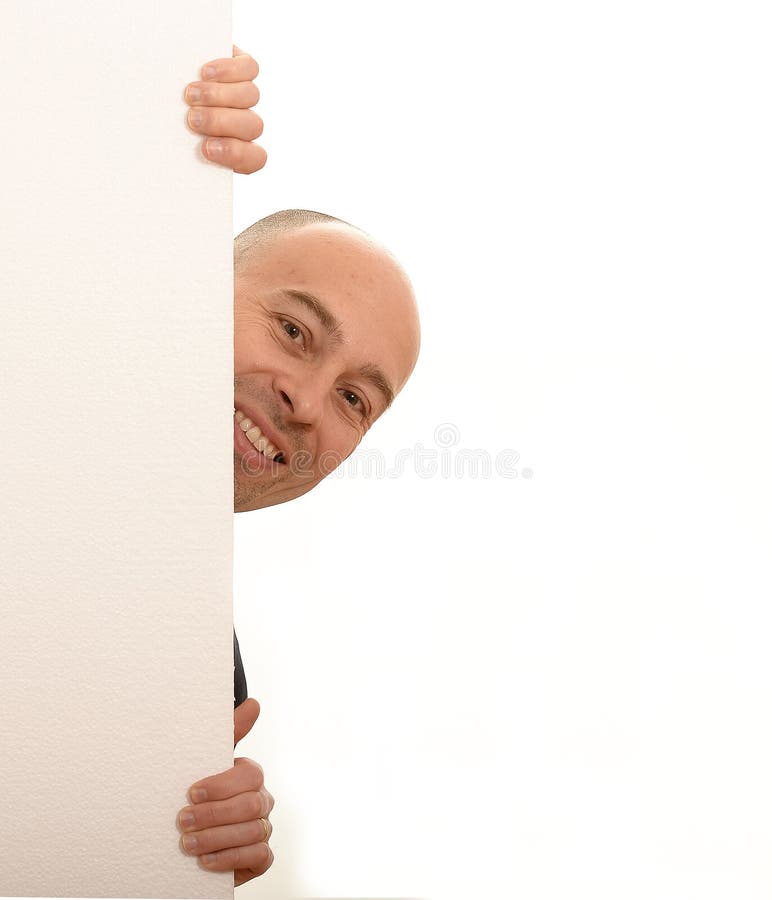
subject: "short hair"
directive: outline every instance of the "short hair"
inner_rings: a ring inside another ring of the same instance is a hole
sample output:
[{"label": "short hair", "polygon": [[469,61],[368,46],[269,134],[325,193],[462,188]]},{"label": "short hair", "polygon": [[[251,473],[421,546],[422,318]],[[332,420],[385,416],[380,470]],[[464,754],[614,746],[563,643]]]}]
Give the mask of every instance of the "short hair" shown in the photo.
[{"label": "short hair", "polygon": [[303,209],[286,209],[269,215],[259,220],[240,233],[234,240],[234,268],[239,268],[247,263],[253,255],[255,250],[264,245],[271,237],[303,227],[307,225],[332,222],[342,224],[360,231],[362,230],[348,222],[328,214],[316,211]]}]

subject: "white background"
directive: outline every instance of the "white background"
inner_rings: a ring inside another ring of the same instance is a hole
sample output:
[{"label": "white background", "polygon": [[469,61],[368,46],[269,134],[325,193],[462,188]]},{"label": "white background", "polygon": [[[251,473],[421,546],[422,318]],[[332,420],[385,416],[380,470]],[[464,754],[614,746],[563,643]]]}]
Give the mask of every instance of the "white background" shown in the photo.
[{"label": "white background", "polygon": [[[770,218],[769,32],[762,3],[610,2],[473,3],[259,3],[235,0],[233,41],[258,59],[268,165],[260,174],[235,177],[235,234],[268,212],[295,206],[321,210],[363,226],[395,252],[414,280],[422,316],[423,350],[412,380],[342,470],[293,503],[235,517],[235,617],[251,695],[262,703],[261,718],[236,752],[259,760],[276,801],[271,872],[237,890],[240,897],[594,898],[649,900],[769,897],[772,887],[769,564],[771,506],[768,329]],[[483,451],[493,465],[505,450],[504,474],[455,471],[461,450]],[[388,472],[400,452],[412,454],[398,478],[368,473],[356,461],[379,453]],[[418,449],[433,449],[451,472],[430,476],[414,462]]]}]

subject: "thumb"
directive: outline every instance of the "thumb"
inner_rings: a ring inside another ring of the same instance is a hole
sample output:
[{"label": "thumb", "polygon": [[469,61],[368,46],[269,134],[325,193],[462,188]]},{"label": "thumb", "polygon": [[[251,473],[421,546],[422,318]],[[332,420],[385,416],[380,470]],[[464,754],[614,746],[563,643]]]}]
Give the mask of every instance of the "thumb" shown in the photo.
[{"label": "thumb", "polygon": [[260,713],[260,707],[258,701],[253,698],[247,698],[238,707],[234,708],[234,748],[249,732],[254,725]]}]

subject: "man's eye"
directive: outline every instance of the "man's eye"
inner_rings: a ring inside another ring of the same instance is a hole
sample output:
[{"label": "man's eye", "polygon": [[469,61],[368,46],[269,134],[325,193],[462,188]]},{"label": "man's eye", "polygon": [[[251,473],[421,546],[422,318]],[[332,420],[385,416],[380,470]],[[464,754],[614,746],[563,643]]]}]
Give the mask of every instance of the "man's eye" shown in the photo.
[{"label": "man's eye", "polygon": [[297,336],[302,336],[302,330],[298,326],[291,322],[286,320],[282,320],[282,326],[285,331],[291,338],[294,342]]},{"label": "man's eye", "polygon": [[[346,400],[346,402],[354,408],[359,408],[363,412],[365,411],[365,407],[361,398],[355,392],[343,389],[342,394]],[[358,403],[360,407],[356,407]]]}]

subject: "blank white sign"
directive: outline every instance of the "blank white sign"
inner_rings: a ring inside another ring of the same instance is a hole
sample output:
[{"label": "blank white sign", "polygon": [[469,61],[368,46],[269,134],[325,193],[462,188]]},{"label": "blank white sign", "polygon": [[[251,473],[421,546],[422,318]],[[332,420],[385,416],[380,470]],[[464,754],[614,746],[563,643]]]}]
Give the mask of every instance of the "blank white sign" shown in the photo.
[{"label": "blank white sign", "polygon": [[231,55],[231,9],[225,0],[153,2],[138,0],[130,5],[49,1],[5,6],[1,32],[3,137],[0,147],[1,450],[0,683],[2,687],[0,849],[0,894],[13,896],[232,897],[233,874],[207,872],[180,848],[176,818],[192,782],[230,767],[233,761],[232,538],[232,174],[201,156],[201,139],[186,127],[183,91],[207,60]]}]

